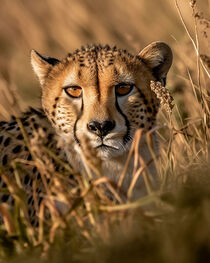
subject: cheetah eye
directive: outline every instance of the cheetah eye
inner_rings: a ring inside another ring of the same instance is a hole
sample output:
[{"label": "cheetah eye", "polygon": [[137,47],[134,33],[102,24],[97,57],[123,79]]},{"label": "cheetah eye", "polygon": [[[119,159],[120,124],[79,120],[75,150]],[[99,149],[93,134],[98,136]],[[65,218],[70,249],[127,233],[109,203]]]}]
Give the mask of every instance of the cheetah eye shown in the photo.
[{"label": "cheetah eye", "polygon": [[64,88],[65,91],[67,95],[69,95],[71,97],[75,98],[79,98],[82,94],[82,88],[78,86],[68,86]]},{"label": "cheetah eye", "polygon": [[119,83],[121,84],[116,85],[115,87],[115,91],[117,96],[124,96],[130,93],[132,90],[134,86],[133,84]]}]

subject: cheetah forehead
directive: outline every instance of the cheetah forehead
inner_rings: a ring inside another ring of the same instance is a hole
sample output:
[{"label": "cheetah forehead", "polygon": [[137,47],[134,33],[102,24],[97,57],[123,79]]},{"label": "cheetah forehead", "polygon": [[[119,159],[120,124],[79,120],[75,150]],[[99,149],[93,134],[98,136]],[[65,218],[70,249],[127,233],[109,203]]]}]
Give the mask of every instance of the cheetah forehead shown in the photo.
[{"label": "cheetah forehead", "polygon": [[[134,78],[132,72],[133,66],[140,63],[139,58],[132,55],[125,50],[118,49],[115,47],[111,48],[110,46],[92,45],[94,46],[89,46],[83,47],[79,50],[77,50],[73,53],[68,55],[61,63],[61,64],[65,65],[67,69],[63,83],[63,86],[74,85],[81,81],[88,82],[89,85],[95,85],[96,83],[97,77],[107,77],[112,79],[116,82],[125,82],[134,83]],[[61,67],[61,73],[63,70]],[[103,79],[100,80],[103,81]]]},{"label": "cheetah forehead", "polygon": [[130,63],[138,58],[129,53],[125,50],[119,49],[115,46],[111,48],[109,45],[101,46],[103,45],[94,45],[90,46],[88,45],[86,46],[81,48],[72,53],[69,53],[65,60],[68,61],[73,61],[71,60],[78,62],[81,67],[91,67],[91,65],[97,62],[98,66],[107,67],[111,65],[113,65],[115,59],[120,57],[126,63]]}]

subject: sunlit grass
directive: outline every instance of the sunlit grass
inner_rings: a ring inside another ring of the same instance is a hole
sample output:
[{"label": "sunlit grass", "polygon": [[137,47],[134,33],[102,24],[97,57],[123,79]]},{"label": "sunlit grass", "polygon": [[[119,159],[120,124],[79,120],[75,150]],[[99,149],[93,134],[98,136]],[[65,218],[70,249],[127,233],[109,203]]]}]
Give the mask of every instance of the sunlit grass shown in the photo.
[{"label": "sunlit grass", "polygon": [[[191,262],[208,262],[210,255],[210,242],[209,238],[210,224],[210,187],[209,144],[210,134],[208,56],[205,50],[208,40],[207,30],[209,22],[199,11],[196,1],[190,1],[192,16],[175,1],[176,9],[167,4],[168,13],[173,17],[176,13],[184,27],[179,32],[186,32],[186,37],[176,39],[171,45],[175,55],[174,66],[168,78],[168,87],[174,99],[174,106],[172,112],[162,109],[159,114],[157,127],[154,132],[157,132],[160,142],[160,156],[154,156],[153,147],[150,143],[150,134],[144,135],[138,130],[130,153],[138,165],[134,169],[134,178],[127,193],[121,193],[119,189],[126,171],[126,164],[117,186],[106,178],[100,176],[100,163],[94,155],[91,161],[87,161],[87,173],[83,172],[79,175],[74,173],[69,165],[42,143],[41,133],[37,134],[32,147],[31,142],[18,115],[17,120],[24,138],[24,144],[28,147],[33,158],[33,161],[15,160],[10,164],[14,170],[14,181],[6,176],[8,167],[0,167],[1,175],[8,187],[0,190],[12,194],[14,198],[14,210],[5,204],[0,204],[0,211],[5,222],[0,227],[0,262],[75,262]],[[49,49],[58,54],[60,49],[66,49],[68,44],[72,47],[80,44],[79,37],[85,42],[96,39],[82,27],[87,19],[86,7],[94,11],[92,34],[101,34],[103,38],[134,50],[138,47],[138,30],[134,29],[129,36],[121,37],[115,33],[103,28],[104,23],[97,23],[97,13],[91,3],[86,4],[79,1],[71,8],[78,14],[81,21],[74,21],[69,30],[69,22],[61,19],[61,15],[65,17],[67,10],[65,3],[47,2],[45,7],[40,3],[41,14],[46,7],[49,14],[55,17],[54,30],[61,30],[60,35],[54,36],[47,20],[39,14],[37,5],[33,11],[33,16],[26,31],[17,16],[27,22],[31,6],[23,6],[24,1],[16,1],[12,7],[8,2],[4,8],[11,8],[8,23],[13,25],[17,19],[23,36],[14,36],[8,30],[8,40],[13,41],[16,37],[19,44],[25,41],[24,49],[31,47],[31,42],[41,49]],[[33,226],[29,219],[25,194],[20,181],[21,173],[30,166],[36,166],[40,172],[44,191],[44,197],[40,205],[36,210],[39,220],[38,227]],[[159,187],[154,190],[147,171],[147,164],[142,163],[135,147],[143,136],[147,136],[148,145],[153,155],[160,181]],[[10,64],[1,67],[4,98],[11,106],[11,112],[14,116],[21,111],[11,94],[7,95],[8,90],[16,90],[14,84],[15,78],[7,72],[14,70]],[[148,195],[132,202],[132,192],[135,187],[135,176],[143,176]],[[159,36],[165,36],[167,30],[171,29],[170,24],[163,30],[151,25],[151,33],[146,26],[140,26],[147,40],[151,39],[152,34],[159,32]],[[128,23],[133,26],[138,22],[137,15],[140,10],[136,1],[131,1],[132,7],[136,7],[135,18]],[[168,19],[163,16],[161,8],[156,10],[159,22],[163,27]],[[83,159],[92,154],[87,145]],[[70,29],[75,32],[74,38],[66,38]],[[188,29],[189,20],[195,27],[195,34],[191,33],[192,27]],[[98,175],[97,179],[91,177],[91,168]],[[61,167],[62,171],[55,171],[54,162]],[[43,20],[44,30],[39,28],[39,19]],[[111,22],[117,25],[120,23],[115,16]],[[72,173],[76,182],[66,176]],[[57,202],[62,202],[62,209],[58,209]],[[2,102],[1,114],[5,111],[5,106]],[[142,10],[146,11],[147,7],[146,3]],[[5,118],[9,118],[6,110]],[[11,17],[17,18],[12,22]],[[50,177],[50,184],[46,183]]]}]

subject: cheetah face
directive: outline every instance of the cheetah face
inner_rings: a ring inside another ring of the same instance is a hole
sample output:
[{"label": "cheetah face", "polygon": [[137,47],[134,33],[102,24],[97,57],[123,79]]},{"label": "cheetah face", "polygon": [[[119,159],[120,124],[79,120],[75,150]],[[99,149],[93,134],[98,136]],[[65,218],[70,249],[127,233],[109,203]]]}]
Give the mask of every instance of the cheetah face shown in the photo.
[{"label": "cheetah face", "polygon": [[158,109],[158,102],[156,97],[150,89],[150,80],[157,80],[165,83],[166,75],[171,65],[172,59],[172,54],[170,49],[165,43],[159,42],[154,42],[136,56],[131,55],[125,51],[107,46],[88,46],[68,55],[65,59],[60,61],[56,59],[42,56],[36,52],[32,50],[32,66],[39,79],[43,89],[42,96],[42,104],[46,114],[58,133],[65,141],[66,145],[73,146],[79,153],[85,143],[96,150],[97,154],[103,159],[108,159],[122,155],[129,150],[134,134],[137,129],[142,128],[146,131],[153,127]]}]

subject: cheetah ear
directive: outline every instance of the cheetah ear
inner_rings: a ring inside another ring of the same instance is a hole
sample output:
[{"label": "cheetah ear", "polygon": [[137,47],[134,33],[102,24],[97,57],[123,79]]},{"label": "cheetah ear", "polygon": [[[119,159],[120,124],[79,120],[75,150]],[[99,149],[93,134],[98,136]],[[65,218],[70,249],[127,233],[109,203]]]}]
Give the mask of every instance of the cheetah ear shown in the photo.
[{"label": "cheetah ear", "polygon": [[143,62],[149,67],[152,69],[153,74],[155,78],[159,81],[165,86],[166,82],[166,77],[169,70],[171,66],[173,58],[172,50],[171,49],[166,43],[162,42],[154,42],[144,48],[138,55]]},{"label": "cheetah ear", "polygon": [[44,56],[40,54],[36,51],[35,50],[31,50],[31,61],[32,67],[39,80],[42,86],[44,82],[46,76],[49,71],[49,69],[53,67],[53,66],[59,62],[60,61],[56,59],[51,57],[45,56]]}]

